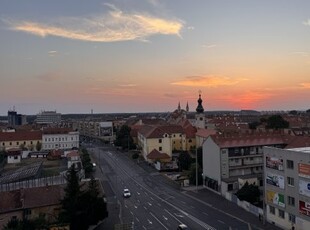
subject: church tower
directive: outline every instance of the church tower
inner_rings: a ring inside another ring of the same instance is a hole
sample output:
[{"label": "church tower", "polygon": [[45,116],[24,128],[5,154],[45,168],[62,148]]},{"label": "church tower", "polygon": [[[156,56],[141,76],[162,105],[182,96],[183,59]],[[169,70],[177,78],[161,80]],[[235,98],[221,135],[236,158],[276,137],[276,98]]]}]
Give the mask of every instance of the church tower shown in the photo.
[{"label": "church tower", "polygon": [[205,118],[204,109],[202,105],[201,92],[200,90],[199,93],[199,99],[197,100],[198,104],[196,109],[195,120],[196,120],[195,123],[196,128],[205,128]]}]

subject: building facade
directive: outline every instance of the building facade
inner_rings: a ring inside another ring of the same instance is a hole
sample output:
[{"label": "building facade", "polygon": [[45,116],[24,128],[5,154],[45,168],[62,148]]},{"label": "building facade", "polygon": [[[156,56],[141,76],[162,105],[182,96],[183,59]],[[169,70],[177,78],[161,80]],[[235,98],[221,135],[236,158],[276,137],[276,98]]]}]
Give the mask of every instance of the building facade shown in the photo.
[{"label": "building facade", "polygon": [[17,148],[24,149],[32,150],[36,150],[37,149],[37,145],[41,145],[42,141],[42,131],[15,131],[13,132],[0,132],[0,150],[5,150]]},{"label": "building facade", "polygon": [[303,148],[283,149],[264,147],[264,174],[265,186],[264,190],[265,198],[265,216],[267,221],[276,225],[284,229],[298,229],[303,230],[310,229],[310,147]]},{"label": "building facade", "polygon": [[37,114],[36,123],[39,124],[56,124],[61,122],[61,113],[57,113],[56,111],[42,111],[41,113]]},{"label": "building facade", "polygon": [[77,131],[73,131],[72,129],[64,128],[47,128],[43,130],[42,139],[42,149],[45,150],[61,149],[65,150],[75,148],[79,148],[79,132]]},{"label": "building facade", "polygon": [[218,135],[213,136],[209,136],[203,144],[203,172],[204,186],[224,196],[226,195],[226,192],[234,192],[241,188],[246,181],[256,181],[257,186],[262,186],[263,162],[263,146],[267,146],[284,147],[285,145],[283,138],[279,136],[270,135],[264,134],[266,135],[238,136],[232,136],[230,137]]}]

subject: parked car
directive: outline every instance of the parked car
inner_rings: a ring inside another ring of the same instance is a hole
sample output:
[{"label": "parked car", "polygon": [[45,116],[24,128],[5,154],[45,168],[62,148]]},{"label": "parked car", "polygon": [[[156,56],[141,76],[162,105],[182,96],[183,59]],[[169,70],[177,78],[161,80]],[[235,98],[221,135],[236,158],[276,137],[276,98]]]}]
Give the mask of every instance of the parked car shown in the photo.
[{"label": "parked car", "polygon": [[130,190],[129,192],[129,189],[124,189],[123,195],[126,199],[127,198],[131,196]]}]

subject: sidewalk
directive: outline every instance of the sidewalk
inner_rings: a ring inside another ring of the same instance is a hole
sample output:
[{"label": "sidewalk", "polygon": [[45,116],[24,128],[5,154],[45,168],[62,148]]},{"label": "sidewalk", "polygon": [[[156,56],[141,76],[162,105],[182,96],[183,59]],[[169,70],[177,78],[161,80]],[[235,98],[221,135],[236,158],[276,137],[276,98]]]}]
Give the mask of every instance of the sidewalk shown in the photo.
[{"label": "sidewalk", "polygon": [[223,197],[201,186],[195,187],[197,186],[191,186],[187,187],[182,188],[184,194],[191,197],[196,200],[204,203],[208,203],[213,208],[218,211],[222,212],[224,214],[249,224],[256,229],[280,230],[281,228],[278,227],[269,223],[265,222],[265,224],[261,221],[260,221],[258,217],[240,207],[236,204],[227,200]]}]

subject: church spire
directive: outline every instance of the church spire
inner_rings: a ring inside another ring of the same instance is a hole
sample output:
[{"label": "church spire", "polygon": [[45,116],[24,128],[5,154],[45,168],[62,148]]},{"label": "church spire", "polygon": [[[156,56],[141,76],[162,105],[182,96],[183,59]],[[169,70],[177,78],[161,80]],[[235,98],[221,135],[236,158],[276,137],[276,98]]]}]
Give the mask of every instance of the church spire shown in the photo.
[{"label": "church spire", "polygon": [[181,108],[180,103],[179,101],[178,107],[178,111],[181,111]]},{"label": "church spire", "polygon": [[189,111],[188,101],[186,107],[186,112],[190,112]]},{"label": "church spire", "polygon": [[204,109],[202,105],[201,92],[200,90],[199,92],[199,99],[197,100],[198,104],[197,109],[196,107],[196,112],[199,113],[203,113],[204,111]]}]

